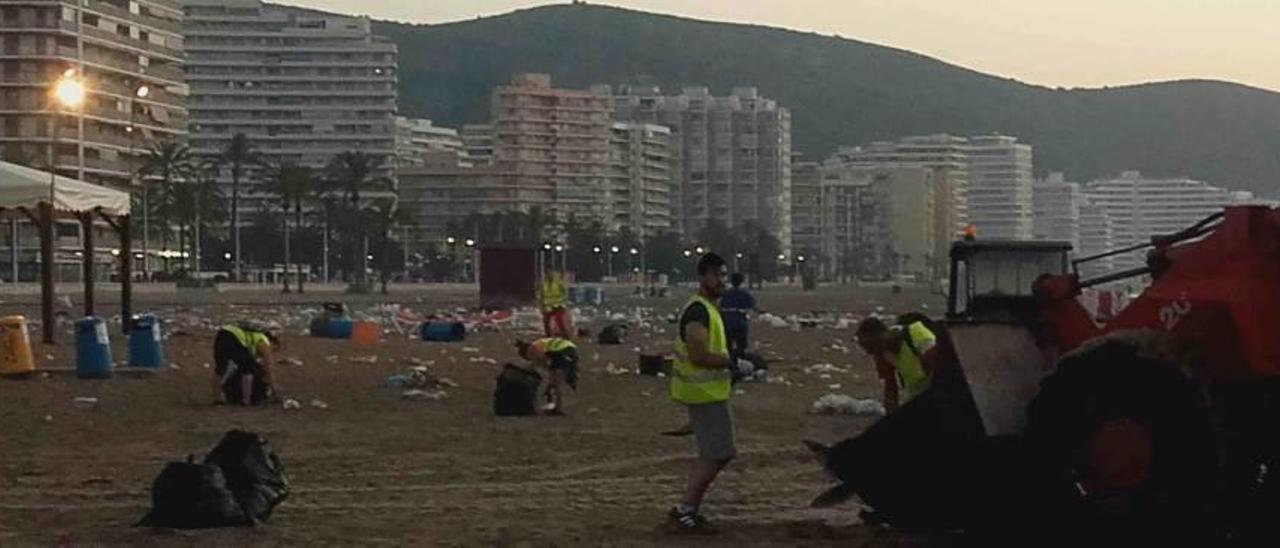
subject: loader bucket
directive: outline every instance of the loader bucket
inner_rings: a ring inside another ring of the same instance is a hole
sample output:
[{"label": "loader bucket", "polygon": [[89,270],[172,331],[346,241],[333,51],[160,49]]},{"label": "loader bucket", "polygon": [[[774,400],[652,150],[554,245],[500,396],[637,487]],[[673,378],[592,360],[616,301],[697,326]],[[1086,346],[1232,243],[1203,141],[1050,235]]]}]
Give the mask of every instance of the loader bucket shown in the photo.
[{"label": "loader bucket", "polygon": [[891,525],[908,530],[944,530],[972,524],[984,510],[1005,505],[1011,497],[1000,495],[1019,491],[1029,474],[1014,473],[1009,463],[1023,463],[1021,442],[1003,434],[1018,433],[1025,422],[1025,409],[1046,369],[1045,361],[1028,330],[1007,324],[948,324],[946,333],[939,333],[939,348],[943,364],[926,391],[857,436],[820,450],[828,472],[842,482],[815,501],[824,504],[839,502],[839,495],[857,495]]},{"label": "loader bucket", "polygon": [[[957,322],[947,324],[953,351],[953,361],[963,372],[967,390],[980,417],[986,434],[990,436],[1020,434],[1025,426],[1027,407],[1039,389],[1041,380],[1052,370],[1052,364],[1037,345],[1032,332],[1025,327],[1010,324]],[[956,389],[953,385],[943,389]]]}]

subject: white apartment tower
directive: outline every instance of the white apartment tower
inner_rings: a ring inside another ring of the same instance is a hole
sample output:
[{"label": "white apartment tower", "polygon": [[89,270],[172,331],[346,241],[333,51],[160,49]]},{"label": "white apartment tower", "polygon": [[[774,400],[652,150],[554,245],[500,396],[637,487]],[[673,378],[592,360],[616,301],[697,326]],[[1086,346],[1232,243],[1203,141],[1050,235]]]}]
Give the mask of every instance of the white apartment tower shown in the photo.
[{"label": "white apartment tower", "polygon": [[[249,0],[183,0],[186,15],[183,27],[187,46],[186,78],[190,86],[190,144],[194,155],[215,160],[237,133],[246,135],[267,164],[289,163],[323,169],[338,153],[360,151],[380,158],[383,175],[391,175],[396,145],[397,51],[394,43],[371,34],[369,18],[341,16]],[[230,182],[230,176],[224,168],[220,180]]]},{"label": "white apartment tower", "polygon": [[968,187],[966,193],[969,222],[976,226],[978,238],[996,240],[1030,240],[1033,236],[1032,205],[1033,174],[1032,170],[1033,154],[1031,145],[1019,143],[1015,137],[992,135],[971,137],[967,151],[968,165]]},{"label": "white apartment tower", "polygon": [[430,120],[397,116],[395,143],[397,167],[420,167],[426,165],[429,154],[441,152],[450,152],[463,159],[465,155],[463,142],[456,129],[437,126]]},{"label": "white apartment tower", "polygon": [[821,164],[816,162],[794,162],[792,168],[792,187],[791,208],[792,230],[792,249],[798,255],[806,255],[820,261],[822,245],[821,218],[822,208],[821,192],[822,178]]},{"label": "white apartment tower", "polygon": [[606,198],[611,212],[605,226],[613,232],[625,227],[641,238],[649,238],[672,230],[670,157],[671,133],[669,128],[651,124],[628,122],[613,123],[610,153],[610,175]]},{"label": "white apartment tower", "polygon": [[[712,96],[707,87],[687,87],[678,95],[662,95],[658,87],[623,87],[614,98],[614,114],[617,119],[651,123],[671,127],[673,137],[672,174],[680,198],[674,201],[679,227],[686,237],[693,237],[711,221],[717,221],[733,229],[747,223],[756,223],[777,237],[786,253],[791,253],[791,118],[790,111],[773,100],[761,96],[755,87],[735,87],[728,96]],[[597,85],[596,90],[603,94],[609,87]]]},{"label": "white apartment tower", "polygon": [[[1212,186],[1206,183],[1186,178],[1146,178],[1136,171],[1128,171],[1115,178],[1091,182],[1084,186],[1084,193],[1107,214],[1113,224],[1114,246],[1120,247],[1149,241],[1154,236],[1171,234],[1187,228],[1230,205],[1249,202],[1253,197],[1248,193],[1233,192]],[[1115,267],[1119,269],[1135,268],[1145,264],[1145,256],[1142,251],[1116,256]]]},{"label": "white apartment tower", "polygon": [[[1079,183],[1066,181],[1064,174],[1055,172],[1035,183],[1033,195],[1034,239],[1044,241],[1060,241],[1072,244],[1074,257],[1082,257],[1096,255],[1110,251],[1114,244],[1111,217],[1088,197]],[[1081,273],[1088,277],[1112,271],[1114,261],[1109,257],[1081,264]]]}]

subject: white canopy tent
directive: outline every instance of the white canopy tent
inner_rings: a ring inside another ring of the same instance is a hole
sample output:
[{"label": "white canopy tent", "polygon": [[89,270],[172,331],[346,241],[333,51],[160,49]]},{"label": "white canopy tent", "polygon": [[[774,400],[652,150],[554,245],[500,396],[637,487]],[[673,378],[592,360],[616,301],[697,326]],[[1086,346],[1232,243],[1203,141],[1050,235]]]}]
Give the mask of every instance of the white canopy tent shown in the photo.
[{"label": "white canopy tent", "polygon": [[132,260],[130,218],[130,197],[128,193],[61,176],[52,176],[49,172],[0,161],[0,218],[25,217],[39,228],[40,242],[42,298],[42,322],[44,342],[54,343],[53,314],[54,287],[52,273],[54,266],[54,224],[57,219],[77,219],[84,228],[84,248],[83,252],[85,316],[94,315],[94,277],[95,255],[93,226],[96,217],[113,228],[120,238],[121,312],[127,330],[132,307]]},{"label": "white canopy tent", "polygon": [[21,207],[35,212],[40,202],[49,202],[51,194],[54,213],[63,216],[74,216],[74,214],[98,211],[113,218],[130,215],[130,198],[128,193],[115,190],[62,176],[56,176],[51,183],[49,172],[0,161],[0,207],[6,214],[17,213]]}]

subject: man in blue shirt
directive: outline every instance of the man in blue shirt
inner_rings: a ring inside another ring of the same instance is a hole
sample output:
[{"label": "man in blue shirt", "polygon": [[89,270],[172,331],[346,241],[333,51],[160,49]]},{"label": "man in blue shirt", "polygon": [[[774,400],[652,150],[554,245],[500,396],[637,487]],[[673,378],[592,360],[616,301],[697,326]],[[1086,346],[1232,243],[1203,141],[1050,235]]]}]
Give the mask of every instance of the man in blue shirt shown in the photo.
[{"label": "man in blue shirt", "polygon": [[732,288],[724,292],[719,302],[719,306],[725,329],[731,358],[736,359],[741,358],[748,349],[748,313],[754,311],[756,307],[755,299],[751,293],[741,287],[744,281],[744,274],[735,272],[731,277]]}]

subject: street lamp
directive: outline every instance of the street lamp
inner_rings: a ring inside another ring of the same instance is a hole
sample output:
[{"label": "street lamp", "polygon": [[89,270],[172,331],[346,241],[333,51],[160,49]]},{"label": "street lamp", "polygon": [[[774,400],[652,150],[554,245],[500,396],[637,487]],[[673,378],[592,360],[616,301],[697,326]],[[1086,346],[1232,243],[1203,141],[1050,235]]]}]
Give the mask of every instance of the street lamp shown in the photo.
[{"label": "street lamp", "polygon": [[474,239],[469,238],[465,240],[464,245],[467,247],[475,247],[476,243]]},{"label": "street lamp", "polygon": [[477,244],[476,240],[472,238],[467,238],[464,242],[464,246],[470,250],[471,257],[467,260],[466,264],[471,265],[472,282],[474,281],[478,274],[476,267],[478,262],[475,256],[475,248]]},{"label": "street lamp", "polygon": [[87,92],[85,85],[79,78],[75,69],[67,69],[55,84],[54,89],[54,96],[60,105],[69,108],[78,108],[83,102],[86,96]]},{"label": "street lamp", "polygon": [[686,249],[684,250],[683,251],[683,255],[687,258],[688,258],[692,256],[692,252],[690,250]]},{"label": "street lamp", "polygon": [[446,238],[446,242],[448,245],[452,245],[456,244],[456,238],[450,236]]},{"label": "street lamp", "polygon": [[705,248],[701,246],[697,246],[695,249],[696,254],[701,255],[705,253]]},{"label": "street lamp", "polygon": [[223,256],[224,260],[229,261],[233,260],[232,259],[232,253],[228,252],[224,252]]}]

